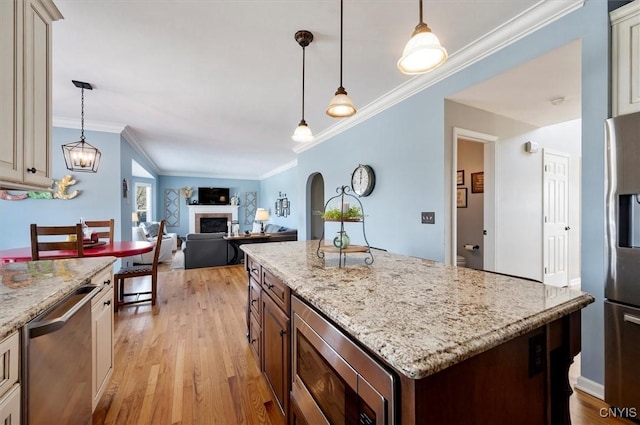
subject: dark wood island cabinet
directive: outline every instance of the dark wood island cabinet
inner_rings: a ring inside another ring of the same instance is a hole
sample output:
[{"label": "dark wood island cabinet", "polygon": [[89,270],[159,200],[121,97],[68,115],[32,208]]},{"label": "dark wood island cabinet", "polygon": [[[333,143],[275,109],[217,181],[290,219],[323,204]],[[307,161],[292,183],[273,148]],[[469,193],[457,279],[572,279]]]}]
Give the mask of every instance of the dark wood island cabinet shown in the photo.
[{"label": "dark wood island cabinet", "polygon": [[398,424],[570,424],[568,370],[573,358],[580,350],[580,310],[595,300],[590,295],[565,288],[551,287],[527,280],[444,265],[433,261],[377,251],[374,265],[355,264],[340,268],[331,258],[319,259],[316,254],[317,241],[292,242],[248,245],[241,248],[247,253],[248,291],[247,324],[249,341],[286,423],[332,423],[331,415],[342,415],[353,423]]}]

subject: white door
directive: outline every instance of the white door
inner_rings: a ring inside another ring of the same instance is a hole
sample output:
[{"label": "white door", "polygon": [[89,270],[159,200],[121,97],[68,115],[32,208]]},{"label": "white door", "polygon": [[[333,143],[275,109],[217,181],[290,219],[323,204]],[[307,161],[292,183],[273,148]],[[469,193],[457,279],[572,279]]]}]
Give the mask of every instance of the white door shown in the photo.
[{"label": "white door", "polygon": [[551,152],[545,149],[543,153],[544,163],[543,180],[543,283],[558,286],[566,286],[568,282],[568,238],[569,230],[568,215],[569,195],[568,188],[569,166],[569,155],[557,152]]}]

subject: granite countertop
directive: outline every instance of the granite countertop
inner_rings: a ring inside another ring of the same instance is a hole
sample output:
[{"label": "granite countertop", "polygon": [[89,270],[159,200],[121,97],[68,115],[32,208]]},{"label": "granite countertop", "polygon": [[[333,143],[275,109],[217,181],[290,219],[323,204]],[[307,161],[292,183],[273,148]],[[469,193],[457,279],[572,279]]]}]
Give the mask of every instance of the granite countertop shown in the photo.
[{"label": "granite countertop", "polygon": [[325,260],[316,256],[317,241],[300,241],[244,245],[240,248],[280,279],[298,294],[362,344],[404,375],[412,379],[423,378],[580,309],[595,301],[591,295],[575,290],[544,285],[533,281],[447,265],[429,260],[373,250],[375,260],[372,265],[363,264],[367,254],[347,254],[347,267],[337,268],[337,254],[326,254]]},{"label": "granite countertop", "polygon": [[113,257],[98,257],[96,258],[82,258],[6,263],[0,263],[0,340],[17,330],[85,282],[94,275],[112,264],[117,259]]}]

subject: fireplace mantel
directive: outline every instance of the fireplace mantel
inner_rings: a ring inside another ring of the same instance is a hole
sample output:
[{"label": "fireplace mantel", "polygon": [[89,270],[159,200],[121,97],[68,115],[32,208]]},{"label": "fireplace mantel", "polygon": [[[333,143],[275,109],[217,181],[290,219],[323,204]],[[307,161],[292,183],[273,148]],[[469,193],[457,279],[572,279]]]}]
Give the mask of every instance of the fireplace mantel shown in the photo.
[{"label": "fireplace mantel", "polygon": [[238,210],[239,206],[225,205],[189,205],[189,233],[197,233],[197,224],[199,221],[200,216],[204,215],[210,217],[226,217],[231,220],[238,220]]}]

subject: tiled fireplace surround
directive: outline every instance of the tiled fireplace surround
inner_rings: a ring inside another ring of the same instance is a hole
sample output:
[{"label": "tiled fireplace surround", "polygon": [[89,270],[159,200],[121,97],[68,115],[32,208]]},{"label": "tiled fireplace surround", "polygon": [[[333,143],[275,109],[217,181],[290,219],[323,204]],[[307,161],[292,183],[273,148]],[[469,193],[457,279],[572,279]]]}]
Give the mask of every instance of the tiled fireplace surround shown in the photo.
[{"label": "tiled fireplace surround", "polygon": [[189,205],[189,233],[200,233],[200,218],[226,218],[227,221],[238,220],[238,206],[224,205]]}]

